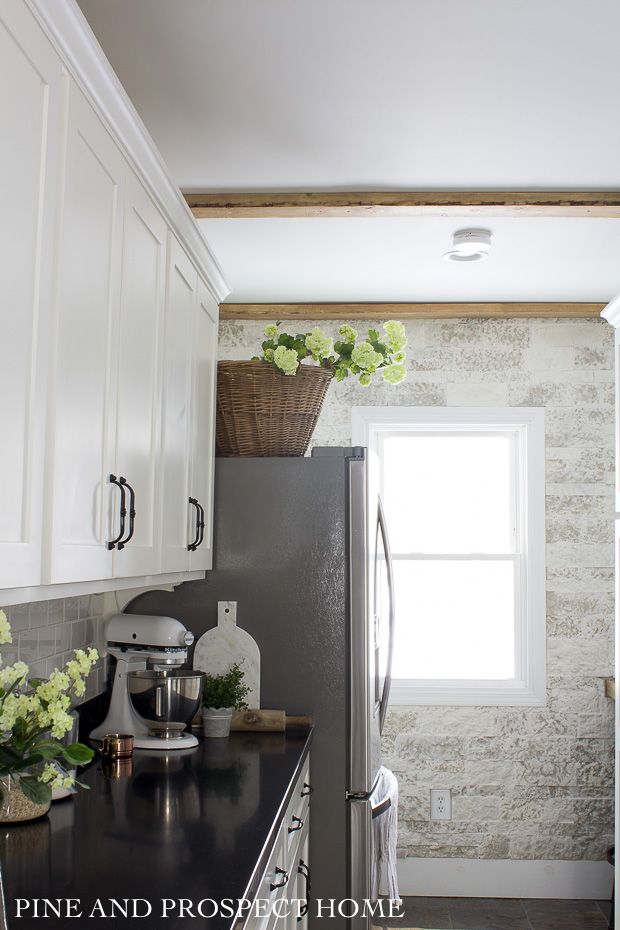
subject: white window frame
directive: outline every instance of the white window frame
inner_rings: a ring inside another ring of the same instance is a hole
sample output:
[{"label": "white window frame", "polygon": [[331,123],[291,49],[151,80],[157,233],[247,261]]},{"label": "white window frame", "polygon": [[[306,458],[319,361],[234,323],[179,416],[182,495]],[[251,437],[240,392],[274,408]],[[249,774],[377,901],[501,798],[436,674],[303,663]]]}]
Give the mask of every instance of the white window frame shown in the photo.
[{"label": "white window frame", "polygon": [[544,408],[516,407],[471,408],[423,407],[353,407],[352,412],[352,437],[354,446],[364,446],[379,456],[383,439],[394,434],[415,431],[427,433],[434,430],[444,432],[486,431],[508,433],[514,437],[517,475],[516,500],[518,543],[515,624],[516,674],[513,680],[434,680],[392,679],[390,704],[394,706],[427,705],[485,705],[544,706],[546,702],[546,593],[545,546],[545,431]]}]

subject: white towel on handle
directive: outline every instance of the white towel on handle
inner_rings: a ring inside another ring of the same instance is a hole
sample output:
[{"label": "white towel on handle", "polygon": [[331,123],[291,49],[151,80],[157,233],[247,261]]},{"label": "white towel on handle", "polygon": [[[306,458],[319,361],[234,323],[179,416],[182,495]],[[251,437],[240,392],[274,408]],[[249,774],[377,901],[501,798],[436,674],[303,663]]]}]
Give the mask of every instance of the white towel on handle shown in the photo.
[{"label": "white towel on handle", "polygon": [[398,804],[398,782],[393,772],[382,766],[379,775],[376,791],[373,796],[373,805],[381,803],[388,796],[390,800],[390,806],[386,812],[372,820],[372,837],[374,854],[372,860],[371,891],[372,899],[376,901],[379,895],[382,875],[384,872],[387,885],[388,898],[393,901],[400,902],[397,875],[397,856]]}]

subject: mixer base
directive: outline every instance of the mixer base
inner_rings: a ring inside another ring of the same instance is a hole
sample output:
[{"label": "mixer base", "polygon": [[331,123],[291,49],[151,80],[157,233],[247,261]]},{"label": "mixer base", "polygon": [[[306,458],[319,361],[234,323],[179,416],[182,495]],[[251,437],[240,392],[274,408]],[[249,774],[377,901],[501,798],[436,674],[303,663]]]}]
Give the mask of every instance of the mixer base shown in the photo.
[{"label": "mixer base", "polygon": [[198,740],[195,735],[185,732],[178,736],[164,738],[156,736],[136,736],[134,740],[134,748],[165,751],[187,749],[198,745]]}]

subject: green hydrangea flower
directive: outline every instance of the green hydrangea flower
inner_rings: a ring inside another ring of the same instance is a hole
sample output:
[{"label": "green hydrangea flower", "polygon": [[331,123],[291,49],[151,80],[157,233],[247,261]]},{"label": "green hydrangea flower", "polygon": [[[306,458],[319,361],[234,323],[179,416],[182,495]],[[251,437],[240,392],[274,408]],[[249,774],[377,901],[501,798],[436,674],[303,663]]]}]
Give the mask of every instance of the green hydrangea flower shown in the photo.
[{"label": "green hydrangea flower", "polygon": [[305,341],[305,345],[308,351],[316,358],[322,358],[326,357],[330,354],[332,347],[332,339],[325,335],[319,327],[315,327],[306,337]]},{"label": "green hydrangea flower", "polygon": [[406,370],[404,364],[394,364],[382,370],[382,375],[385,381],[391,384],[397,384],[403,381],[406,376]]},{"label": "green hydrangea flower", "polygon": [[282,370],[285,375],[294,375],[299,367],[299,360],[297,352],[292,349],[288,349],[283,346],[278,346],[274,352],[273,360],[276,366]]},{"label": "green hydrangea flower", "polygon": [[358,332],[348,324],[344,324],[338,330],[339,334],[344,342],[352,344],[357,340]]},{"label": "green hydrangea flower", "polygon": [[264,335],[269,339],[273,339],[277,338],[279,329],[277,324],[270,324],[265,327],[264,331]]},{"label": "green hydrangea flower", "polygon": [[407,345],[407,340],[404,325],[398,321],[391,320],[382,325],[388,339],[388,346],[392,352],[397,352],[402,349]]},{"label": "green hydrangea flower", "polygon": [[393,362],[397,364],[401,364],[405,361],[406,355],[404,351],[399,351],[393,355]]},{"label": "green hydrangea flower", "polygon": [[366,387],[370,385],[372,381],[372,375],[367,372],[363,372],[359,377],[359,382],[361,386]]},{"label": "green hydrangea flower", "polygon": [[265,360],[269,362],[273,362],[274,358],[274,349],[270,348],[269,348],[264,351],[264,356]]},{"label": "green hydrangea flower", "polygon": [[13,643],[12,639],[11,628],[4,610],[0,610],[0,644]]},{"label": "green hydrangea flower", "polygon": [[351,354],[351,358],[354,364],[361,369],[374,370],[383,362],[383,356],[374,350],[372,346],[369,342],[364,341],[355,346]]}]

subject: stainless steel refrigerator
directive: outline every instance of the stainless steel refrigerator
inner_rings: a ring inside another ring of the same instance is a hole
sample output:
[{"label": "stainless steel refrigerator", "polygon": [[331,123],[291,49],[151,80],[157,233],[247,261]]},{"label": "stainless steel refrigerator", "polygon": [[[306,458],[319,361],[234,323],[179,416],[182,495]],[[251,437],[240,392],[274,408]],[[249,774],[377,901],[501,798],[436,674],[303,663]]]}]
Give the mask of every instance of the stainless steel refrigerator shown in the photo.
[{"label": "stainless steel refrigerator", "polygon": [[[171,594],[151,593],[141,596],[131,609],[175,616],[197,635],[216,624],[217,600],[238,601],[237,622],[255,638],[261,651],[261,705],[285,710],[290,714],[311,714],[316,727],[311,754],[312,801],[310,838],[313,898],[363,901],[371,897],[373,819],[387,811],[388,802],[377,793],[377,778],[381,764],[381,734],[389,695],[394,616],[394,600],[389,542],[378,489],[378,472],[371,453],[362,448],[319,448],[306,458],[217,458],[215,485],[215,564],[205,581],[186,583]],[[368,927],[366,918],[349,922],[358,930]],[[342,926],[344,921],[336,919],[329,926]]]}]

